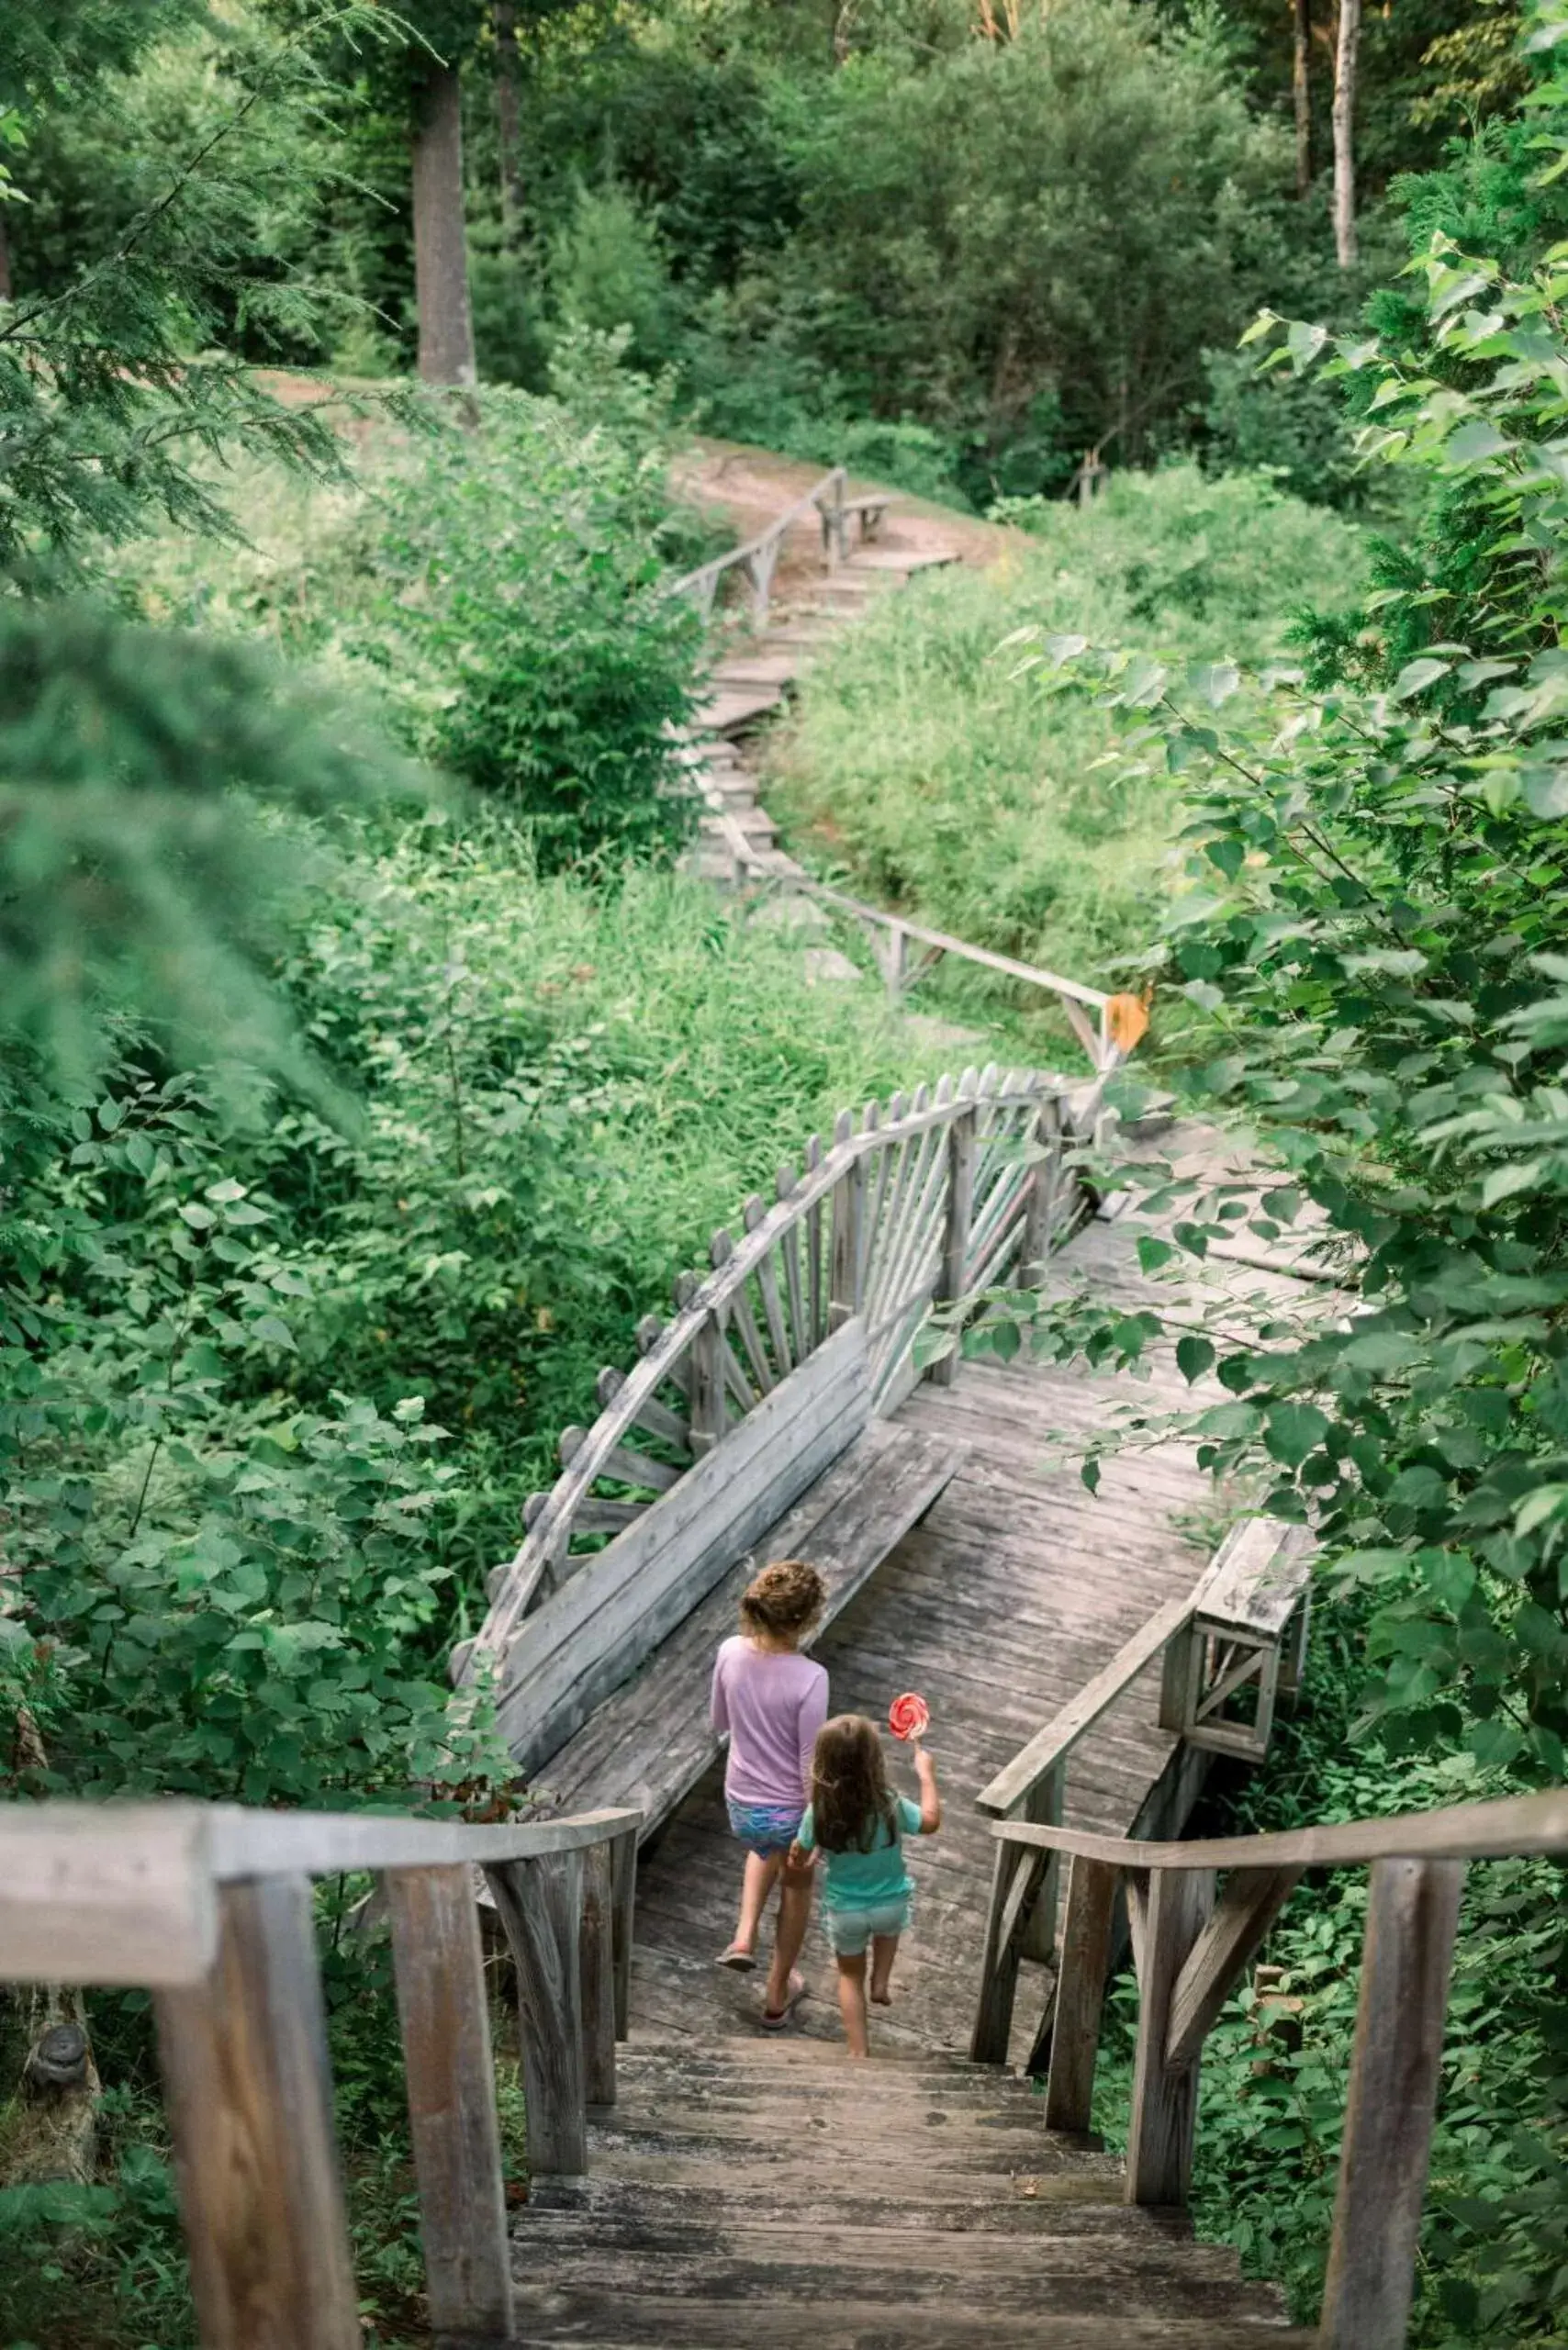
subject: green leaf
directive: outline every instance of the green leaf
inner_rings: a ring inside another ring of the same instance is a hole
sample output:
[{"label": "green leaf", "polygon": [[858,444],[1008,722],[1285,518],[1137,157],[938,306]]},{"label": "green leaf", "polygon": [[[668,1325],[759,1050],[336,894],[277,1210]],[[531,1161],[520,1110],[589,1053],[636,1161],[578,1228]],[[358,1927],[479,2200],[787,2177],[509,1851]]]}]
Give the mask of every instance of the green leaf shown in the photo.
[{"label": "green leaf", "polygon": [[1139,1235],[1137,1244],[1137,1251],[1141,1268],[1146,1272],[1153,1272],[1175,1257],[1176,1251],[1172,1244],[1149,1235]]},{"label": "green leaf", "polygon": [[246,1325],[249,1337],[265,1343],[294,1350],[296,1342],[287,1324],[275,1315],[264,1314]]},{"label": "green leaf", "polygon": [[1215,1348],[1207,1338],[1194,1334],[1185,1334],[1178,1340],[1175,1351],[1178,1367],[1185,1380],[1192,1385],[1212,1367],[1215,1359]]},{"label": "green leaf", "polygon": [[1488,420],[1477,420],[1462,427],[1449,437],[1444,453],[1449,462],[1456,465],[1468,465],[1510,453],[1512,444]]},{"label": "green leaf", "polygon": [[1326,1436],[1330,1424],[1326,1414],[1315,1404],[1305,1401],[1282,1401],[1268,1407],[1264,1441],[1270,1455],[1287,1466],[1297,1467]]},{"label": "green leaf", "polygon": [[1451,666],[1449,662],[1428,655],[1411,660],[1402,668],[1392,689],[1395,699],[1408,699],[1423,691],[1449,673]]}]

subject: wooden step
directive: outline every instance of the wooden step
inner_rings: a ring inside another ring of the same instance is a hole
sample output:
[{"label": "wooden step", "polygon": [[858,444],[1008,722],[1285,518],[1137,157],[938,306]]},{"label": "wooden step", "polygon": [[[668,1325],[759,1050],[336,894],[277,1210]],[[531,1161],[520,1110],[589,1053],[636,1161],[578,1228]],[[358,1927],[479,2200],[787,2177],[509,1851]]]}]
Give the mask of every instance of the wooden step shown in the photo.
[{"label": "wooden step", "polygon": [[[792,2195],[788,2214],[792,2224],[815,2227],[876,2227],[894,2234],[984,2232],[1008,2233],[1058,2232],[1067,2224],[1083,2239],[1114,2236],[1126,2242],[1187,2240],[1193,2232],[1185,2211],[1142,2209],[1103,2198],[1108,2182],[1091,2199],[1083,2174],[1071,2172],[1009,2183],[1011,2192],[1000,2196],[990,2184],[968,2195],[953,2193],[947,2181],[935,2178],[908,2194],[893,2195],[874,2177],[849,2185],[806,2179]],[[524,2225],[569,2221],[595,2230],[617,2225],[622,2218],[644,2224],[704,2221],[711,2225],[755,2224],[779,2218],[777,2187],[739,2175],[698,2186],[655,2185],[592,2175],[576,2179],[540,2178],[532,2184]]]},{"label": "wooden step", "polygon": [[718,691],[703,702],[693,714],[693,727],[696,732],[724,735],[744,730],[784,706],[784,696],[775,688],[749,686]]},{"label": "wooden step", "polygon": [[770,2280],[745,2279],[733,2294],[668,2295],[653,2287],[633,2292],[521,2287],[518,2297],[530,2344],[571,2343],[585,2350],[735,2350],[736,2344],[767,2344],[767,2350],[966,2350],[969,2344],[1047,2350],[1314,2350],[1316,2337],[1248,2309],[1239,2288],[1196,2288],[1198,2300],[1213,2296],[1209,2307],[1194,2310],[1130,2305],[1124,2291],[1112,2287],[1095,2311],[1040,2305],[1036,2288],[1005,2310],[906,2305],[898,2274],[854,2280],[854,2299],[789,2300]]}]

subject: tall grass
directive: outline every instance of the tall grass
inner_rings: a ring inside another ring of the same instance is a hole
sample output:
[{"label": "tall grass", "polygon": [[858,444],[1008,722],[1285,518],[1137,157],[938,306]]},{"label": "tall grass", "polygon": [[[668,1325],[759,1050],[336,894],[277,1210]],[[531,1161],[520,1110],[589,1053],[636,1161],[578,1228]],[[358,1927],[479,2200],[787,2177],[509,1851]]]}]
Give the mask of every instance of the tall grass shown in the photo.
[{"label": "tall grass", "polygon": [[1114,782],[1110,721],[1075,695],[1044,698],[1020,679],[1013,632],[1031,627],[1083,633],[1094,642],[1168,651],[1182,660],[1260,659],[1284,650],[1294,615],[1305,605],[1335,610],[1353,599],[1361,573],[1361,542],[1353,525],[1280,493],[1258,476],[1210,481],[1186,467],[1119,478],[1087,514],[1060,502],[1015,501],[1002,512],[1026,528],[1010,553],[985,571],[954,568],[916,579],[840,635],[804,682],[795,719],[776,736],[769,761],[770,800],[798,846],[865,893],[972,940],[1097,984],[1115,984],[1117,959],[1144,940],[1158,917],[1179,801],[1167,778]]}]

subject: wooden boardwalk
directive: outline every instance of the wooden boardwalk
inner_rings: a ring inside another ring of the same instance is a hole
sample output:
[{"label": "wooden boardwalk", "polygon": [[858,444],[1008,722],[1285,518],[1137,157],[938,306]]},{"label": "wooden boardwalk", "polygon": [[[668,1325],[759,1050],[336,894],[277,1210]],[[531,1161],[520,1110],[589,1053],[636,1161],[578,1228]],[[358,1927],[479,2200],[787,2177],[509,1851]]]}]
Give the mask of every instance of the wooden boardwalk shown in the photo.
[{"label": "wooden boardwalk", "polygon": [[[1170,1599],[1191,1589],[1213,1548],[1214,1489],[1188,1447],[1173,1443],[1106,1463],[1097,1496],[1083,1488],[1078,1466],[1083,1438],[1122,1406],[1192,1404],[1192,1393],[1169,1363],[1145,1382],[1086,1376],[1081,1368],[973,1361],[950,1389],[923,1382],[898,1409],[898,1421],[963,1440],[967,1465],[826,1635],[817,1651],[830,1672],[832,1707],[884,1719],[890,1697],[909,1687],[926,1695],[946,1814],[942,1834],[912,1848],[915,1929],[900,1958],[893,2013],[873,2026],[881,2046],[958,2051],[967,2045],[978,1989],[991,1874],[990,1829],[973,1801],[991,1777]],[[634,2031],[708,2041],[754,2022],[760,1978],[722,1974],[711,1963],[730,1937],[740,1873],[716,1766],[644,1853],[639,1880],[633,2003]],[[1165,1766],[1175,1741],[1155,1725],[1157,1666],[1083,1742],[1069,1774],[1068,1825],[1125,1834]],[[1140,1274],[1133,1226],[1091,1223],[1058,1259],[1065,1283],[1090,1281],[1096,1294],[1170,1309],[1171,1292]],[[796,2025],[812,2035],[837,2037],[833,1961],[815,1917],[802,1961],[811,1990]],[[1228,1292],[1300,1288],[1276,1272],[1226,1265],[1206,1276]],[[1038,2018],[1026,1971],[1018,2008],[1021,2032]]]}]

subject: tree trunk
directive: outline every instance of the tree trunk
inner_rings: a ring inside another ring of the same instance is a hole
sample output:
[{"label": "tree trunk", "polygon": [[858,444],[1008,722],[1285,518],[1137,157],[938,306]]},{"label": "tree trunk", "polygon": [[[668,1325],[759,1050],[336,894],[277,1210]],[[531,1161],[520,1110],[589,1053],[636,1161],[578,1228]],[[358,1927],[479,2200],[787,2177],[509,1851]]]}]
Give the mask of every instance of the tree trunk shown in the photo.
[{"label": "tree trunk", "polygon": [[428,383],[473,386],[476,374],[467,276],[462,156],[460,80],[457,69],[430,62],[415,89],[412,155],[416,298],[419,328],[419,374]]},{"label": "tree trunk", "polygon": [[503,223],[509,241],[516,237],[521,220],[523,193],[521,162],[521,98],[515,0],[495,0],[493,21],[497,53],[495,95],[501,207]]},{"label": "tree trunk", "polygon": [[1361,0],[1339,0],[1338,28],[1333,106],[1334,174],[1333,212],[1337,258],[1342,270],[1353,266],[1357,257],[1353,123],[1357,64],[1361,22]]},{"label": "tree trunk", "polygon": [[1311,35],[1311,0],[1293,0],[1294,26],[1294,61],[1293,80],[1295,128],[1295,183],[1298,197],[1308,194],[1312,177],[1311,149],[1311,105],[1308,70]]}]

